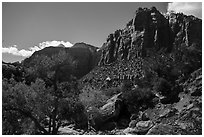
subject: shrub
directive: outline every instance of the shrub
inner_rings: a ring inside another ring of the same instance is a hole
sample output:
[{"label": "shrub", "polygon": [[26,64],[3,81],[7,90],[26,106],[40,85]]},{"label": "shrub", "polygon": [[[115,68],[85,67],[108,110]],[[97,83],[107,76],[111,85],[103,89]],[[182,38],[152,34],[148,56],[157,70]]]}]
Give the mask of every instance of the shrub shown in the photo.
[{"label": "shrub", "polygon": [[119,87],[113,87],[108,89],[102,92],[109,98],[112,97],[112,96],[121,92],[121,86],[117,86]]},{"label": "shrub", "polygon": [[82,93],[80,95],[79,93],[79,98],[82,103],[86,109],[90,107],[94,107],[98,108],[105,104],[106,100],[108,99],[107,96],[102,93],[102,91],[95,89],[89,86],[87,86],[82,89]]},{"label": "shrub", "polygon": [[123,82],[121,87],[121,91],[124,92],[131,90],[132,86],[133,88],[133,83],[131,81],[127,80],[126,80],[124,81]]},{"label": "shrub", "polygon": [[123,97],[125,101],[126,104],[130,107],[135,108],[139,108],[137,109],[142,108],[151,107],[153,105],[152,102],[153,98],[155,97],[154,95],[149,88],[135,88],[137,89],[130,90],[123,93]]},{"label": "shrub", "polygon": [[164,96],[167,96],[171,91],[171,85],[167,80],[163,78],[159,78],[158,81],[157,80],[154,84],[154,90]]}]

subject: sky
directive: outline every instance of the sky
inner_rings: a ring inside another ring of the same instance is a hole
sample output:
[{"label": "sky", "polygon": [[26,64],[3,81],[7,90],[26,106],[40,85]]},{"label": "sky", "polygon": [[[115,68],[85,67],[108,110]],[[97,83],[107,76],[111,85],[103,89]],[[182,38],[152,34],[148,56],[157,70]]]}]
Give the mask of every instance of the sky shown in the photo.
[{"label": "sky", "polygon": [[177,3],[155,2],[156,3],[148,2],[140,2],[128,3],[124,2],[104,3],[72,3],[68,2],[62,3],[45,2],[45,3],[30,2],[26,3],[18,2],[14,3],[10,2],[9,3],[3,2],[2,5],[2,60],[6,62],[11,62],[20,61],[25,58],[30,56],[33,52],[39,50],[43,48],[51,45],[56,46],[60,44],[64,44],[67,48],[78,42],[84,42],[100,48],[105,41],[108,35],[118,29],[123,29],[128,21],[132,19],[134,15],[135,10],[140,7],[145,7],[149,8],[154,6],[161,12],[165,13],[169,10],[173,10],[179,12],[183,12],[187,14],[194,14],[201,19],[201,15],[202,3]]}]

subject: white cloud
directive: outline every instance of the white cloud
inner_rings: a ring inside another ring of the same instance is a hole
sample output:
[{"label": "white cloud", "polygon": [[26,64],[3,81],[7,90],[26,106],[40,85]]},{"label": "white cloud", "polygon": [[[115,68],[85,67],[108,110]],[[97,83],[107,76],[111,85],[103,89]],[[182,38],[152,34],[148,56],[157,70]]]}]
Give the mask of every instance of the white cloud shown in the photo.
[{"label": "white cloud", "polygon": [[200,2],[173,2],[168,4],[168,9],[166,10],[170,11],[181,12],[187,15],[193,15],[197,17],[202,18],[202,3]]},{"label": "white cloud", "polygon": [[6,53],[13,54],[13,55],[26,57],[30,56],[36,51],[43,49],[43,48],[51,46],[56,47],[60,45],[61,44],[62,44],[66,47],[70,47],[74,45],[69,42],[59,41],[47,41],[45,42],[40,43],[38,44],[40,45],[31,47],[27,50],[23,49],[19,50],[17,47],[17,45],[15,45],[8,47],[2,47],[2,53]]},{"label": "white cloud", "polygon": [[28,50],[21,49],[23,50],[18,50],[16,45],[14,45],[14,46],[6,48],[3,47],[2,49],[2,53],[6,53],[13,54],[13,55],[26,57],[31,55],[32,53],[32,51]]}]

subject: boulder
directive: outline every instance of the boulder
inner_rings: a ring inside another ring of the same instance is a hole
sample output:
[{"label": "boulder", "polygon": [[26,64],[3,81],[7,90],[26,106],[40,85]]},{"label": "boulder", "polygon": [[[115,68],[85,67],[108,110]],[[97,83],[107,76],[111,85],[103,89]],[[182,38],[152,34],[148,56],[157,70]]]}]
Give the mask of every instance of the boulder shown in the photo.
[{"label": "boulder", "polygon": [[108,100],[107,99],[107,103],[103,106],[100,108],[100,114],[102,115],[103,119],[104,122],[114,118],[117,118],[119,116],[122,104],[122,99],[120,98],[121,94],[120,92],[119,94],[115,95],[111,98]]},{"label": "boulder", "polygon": [[152,121],[148,120],[150,121],[140,121],[137,123],[135,128],[137,133],[139,134],[143,134],[147,133],[148,130],[154,125]]},{"label": "boulder", "polygon": [[162,111],[159,116],[161,118],[168,117],[172,116],[176,113],[177,109],[173,108],[172,109],[168,108],[163,110]]},{"label": "boulder", "polygon": [[176,132],[174,132],[173,127],[173,126],[165,124],[159,124],[154,126],[148,131],[147,135],[176,135]]},{"label": "boulder", "polygon": [[130,129],[131,128],[135,128],[138,121],[134,120],[132,120],[129,124]]},{"label": "boulder", "polygon": [[130,127],[126,128],[123,132],[126,134],[140,134],[141,135],[142,134],[146,134],[150,128],[154,125],[152,121],[140,121],[136,123],[136,121],[131,121]]},{"label": "boulder", "polygon": [[149,119],[148,114],[146,113],[142,113],[141,116],[141,120],[144,121],[148,121]]},{"label": "boulder", "polygon": [[130,118],[130,120],[136,120],[138,117],[138,115],[136,114],[132,114]]},{"label": "boulder", "polygon": [[84,133],[82,131],[78,131],[68,127],[60,127],[58,131],[58,135],[81,135]]},{"label": "boulder", "polygon": [[126,135],[123,131],[125,130],[122,129],[115,129],[111,131],[113,135]]},{"label": "boulder", "polygon": [[133,128],[127,127],[129,128],[124,129],[123,132],[125,135],[136,135],[138,133],[134,131],[136,130]]},{"label": "boulder", "polygon": [[110,121],[116,121],[118,118],[120,114],[121,110],[123,104],[121,99],[120,97],[121,93],[120,93],[116,95],[115,95],[107,101],[105,105],[98,109],[96,108],[90,111],[89,112],[90,118],[90,122],[89,122],[91,126],[95,128],[97,130],[102,129],[106,130],[111,129],[111,130],[115,128],[116,126]]}]

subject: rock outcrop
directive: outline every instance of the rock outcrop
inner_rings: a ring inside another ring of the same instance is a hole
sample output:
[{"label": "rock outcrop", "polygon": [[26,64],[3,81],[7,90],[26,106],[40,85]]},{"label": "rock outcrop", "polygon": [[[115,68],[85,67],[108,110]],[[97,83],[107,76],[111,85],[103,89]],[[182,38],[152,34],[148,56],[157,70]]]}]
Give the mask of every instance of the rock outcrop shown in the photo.
[{"label": "rock outcrop", "polygon": [[197,70],[191,74],[189,79],[183,84],[184,88],[184,90],[187,92],[191,92],[189,93],[193,96],[201,96],[202,94],[202,70],[201,68]]},{"label": "rock outcrop", "polygon": [[154,7],[150,9],[144,8],[139,8],[136,12],[134,17],[130,22],[125,29],[116,31],[112,34],[110,34],[105,45],[103,50],[102,53],[101,59],[99,63],[100,65],[105,64],[109,64],[115,60],[118,59],[129,59],[133,57],[134,56],[138,57],[145,56],[148,48],[153,48],[157,50],[164,48],[171,49],[174,38],[173,40],[173,33],[169,25],[168,19],[164,16]]},{"label": "rock outcrop", "polygon": [[127,25],[125,29],[115,31],[114,33],[110,34],[106,41],[101,49],[102,53],[99,65],[109,64],[116,60],[121,60],[126,59],[128,60],[134,57],[144,57],[148,55],[152,50],[155,51],[163,50],[166,52],[171,52],[173,48],[178,48],[179,45],[184,44],[187,46],[191,46],[193,44],[201,45],[202,33],[202,21],[195,17],[191,16],[187,16],[183,14],[179,13],[172,13],[162,14],[154,7],[149,9],[145,8],[139,8],[135,13],[134,17]]},{"label": "rock outcrop", "polygon": [[[149,9],[145,8],[139,8],[136,12],[134,17],[128,23],[124,29],[115,31],[115,32],[109,35],[107,40],[99,50],[101,54],[99,65],[92,70],[89,74],[82,78],[82,84],[89,84],[103,91],[108,91],[112,88],[119,87],[125,81],[132,81],[134,88],[149,89],[156,97],[152,98],[153,106],[149,107],[145,106],[140,109],[133,107],[134,111],[130,112],[129,121],[129,127],[124,127],[122,133],[123,134],[173,135],[176,134],[202,134],[201,122],[202,102],[202,68],[201,70],[202,62],[201,56],[202,54],[202,20],[192,16],[187,16],[181,13],[170,13],[162,14],[154,7]],[[163,85],[165,94],[160,97],[153,88],[154,84],[160,78],[165,79],[169,84],[169,88]],[[108,103],[101,108],[107,108],[104,115],[108,117],[106,122],[110,125],[114,125],[111,120],[111,116],[118,116],[111,112],[117,112],[114,105]],[[131,106],[137,104],[141,105],[141,103],[132,103]],[[138,90],[131,94],[133,95],[137,94]],[[107,85],[107,77],[109,81]],[[140,115],[140,113],[145,115]]]},{"label": "rock outcrop", "polygon": [[[93,129],[100,130],[110,130],[116,128],[116,126],[120,126],[121,122],[124,122],[125,119],[123,119],[125,115],[128,115],[125,109],[124,103],[122,97],[121,98],[121,93],[118,94],[114,95],[113,97],[107,100],[106,104],[101,107],[98,109],[96,110],[95,108],[95,111],[91,110],[88,115],[91,116],[89,120],[90,120],[90,125],[95,128]],[[128,123],[127,124],[128,126]]]}]

